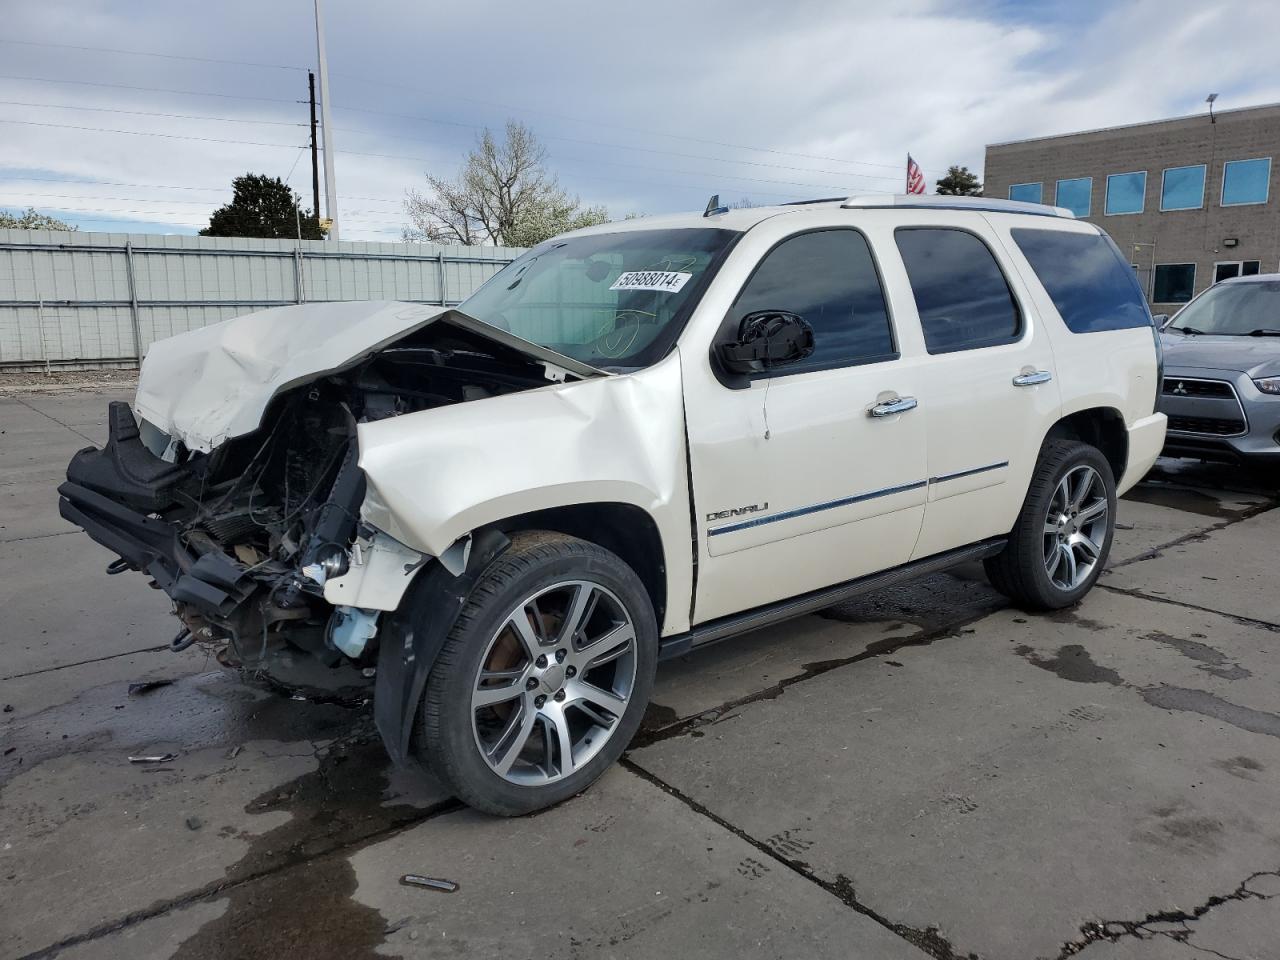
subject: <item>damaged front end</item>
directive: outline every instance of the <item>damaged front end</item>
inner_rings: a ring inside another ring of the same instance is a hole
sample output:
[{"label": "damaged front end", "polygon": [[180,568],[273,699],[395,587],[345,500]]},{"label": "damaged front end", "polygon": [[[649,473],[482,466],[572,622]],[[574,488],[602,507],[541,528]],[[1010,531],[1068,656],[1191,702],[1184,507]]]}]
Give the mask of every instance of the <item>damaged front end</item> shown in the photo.
[{"label": "damaged front end", "polygon": [[[221,663],[260,671],[286,684],[340,688],[367,681],[375,671],[380,616],[395,609],[410,580],[426,565],[441,562],[407,546],[361,519],[367,481],[359,463],[358,425],[544,386],[564,378],[564,372],[469,323],[437,318],[341,367],[292,384],[271,395],[255,429],[216,444],[206,451],[188,449],[182,438],[136,417],[126,402],[111,403],[107,445],[77,452],[60,489],[60,513],[118,556],[106,572],[142,571],[171,598],[182,628],[171,644],[177,650],[197,642],[215,649]],[[325,667],[342,680],[315,684]],[[280,674],[301,661],[305,668],[294,676]]]}]

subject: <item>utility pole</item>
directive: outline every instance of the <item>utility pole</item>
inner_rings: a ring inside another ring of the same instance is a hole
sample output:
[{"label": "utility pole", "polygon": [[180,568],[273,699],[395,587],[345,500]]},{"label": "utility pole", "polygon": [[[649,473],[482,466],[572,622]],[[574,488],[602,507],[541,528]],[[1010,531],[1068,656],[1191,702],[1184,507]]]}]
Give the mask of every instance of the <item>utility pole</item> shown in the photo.
[{"label": "utility pole", "polygon": [[314,0],[320,93],[321,121],[324,139],[324,167],[326,214],[330,222],[328,239],[339,240],[338,212],[335,179],[334,139],[330,108],[330,94],[321,0]]},{"label": "utility pole", "polygon": [[313,212],[318,224],[321,217],[320,194],[319,156],[317,133],[316,96],[316,89],[315,76],[312,71],[308,71],[310,110],[310,137],[313,195]]}]

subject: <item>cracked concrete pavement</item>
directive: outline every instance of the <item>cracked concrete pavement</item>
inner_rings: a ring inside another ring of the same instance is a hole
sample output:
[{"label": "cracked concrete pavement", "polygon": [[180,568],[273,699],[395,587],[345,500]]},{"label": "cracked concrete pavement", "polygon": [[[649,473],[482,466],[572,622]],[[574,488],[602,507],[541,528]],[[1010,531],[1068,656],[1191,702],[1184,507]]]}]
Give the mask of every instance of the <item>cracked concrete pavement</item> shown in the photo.
[{"label": "cracked concrete pavement", "polygon": [[[193,650],[170,654],[167,602],[135,576],[106,577],[107,553],[57,517],[54,489],[72,452],[103,435],[108,391],[0,396],[0,605],[6,654],[0,682],[0,957],[615,957],[1092,958],[1280,958],[1280,607],[1271,570],[1280,522],[1274,486],[1240,468],[1165,462],[1121,504],[1110,571],[1079,608],[1048,617],[1011,610],[970,567],[851,603],[664,664],[646,723],[623,761],[586,794],[533,817],[501,822],[463,809],[424,771],[390,769],[364,707],[306,702],[242,682]],[[411,871],[458,882],[450,895],[399,884]],[[139,752],[174,752],[171,763],[137,767],[126,757]],[[133,697],[128,683],[145,678],[171,682]]]}]

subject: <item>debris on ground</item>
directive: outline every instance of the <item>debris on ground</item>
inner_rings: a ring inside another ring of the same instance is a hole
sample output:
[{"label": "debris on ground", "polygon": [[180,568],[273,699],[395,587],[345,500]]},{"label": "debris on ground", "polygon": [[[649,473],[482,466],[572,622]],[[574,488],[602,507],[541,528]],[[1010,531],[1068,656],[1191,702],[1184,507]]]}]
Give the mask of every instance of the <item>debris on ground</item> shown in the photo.
[{"label": "debris on ground", "polygon": [[128,756],[128,762],[135,764],[152,764],[165,763],[177,759],[177,754],[171,753],[166,753],[162,754],[146,755]]},{"label": "debris on ground", "polygon": [[400,879],[400,884],[407,886],[414,886],[449,893],[459,890],[459,885],[454,881],[411,874],[405,874]]},{"label": "debris on ground", "polygon": [[146,694],[157,688],[169,685],[175,682],[171,679],[153,679],[130,683],[128,687],[128,694],[131,696],[137,696]]},{"label": "debris on ground", "polygon": [[225,755],[225,759],[230,760],[234,760],[239,754],[243,748],[242,745],[236,745],[229,750]]},{"label": "debris on ground", "polygon": [[14,712],[15,707],[11,704],[6,704],[3,708],[3,713],[10,713]]},{"label": "debris on ground", "polygon": [[189,830],[196,831],[202,828],[204,824],[201,818],[194,816],[188,816],[185,820],[185,825]]}]

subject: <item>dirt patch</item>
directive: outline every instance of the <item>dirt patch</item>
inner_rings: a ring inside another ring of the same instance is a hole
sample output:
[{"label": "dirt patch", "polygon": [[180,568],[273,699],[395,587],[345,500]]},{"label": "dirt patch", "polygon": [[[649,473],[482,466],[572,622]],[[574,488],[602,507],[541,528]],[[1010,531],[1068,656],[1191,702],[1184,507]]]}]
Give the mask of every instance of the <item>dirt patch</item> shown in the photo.
[{"label": "dirt patch", "polygon": [[89,391],[107,389],[131,389],[137,386],[138,371],[133,369],[60,370],[55,368],[48,373],[41,371],[32,372],[0,371],[0,395]]}]

